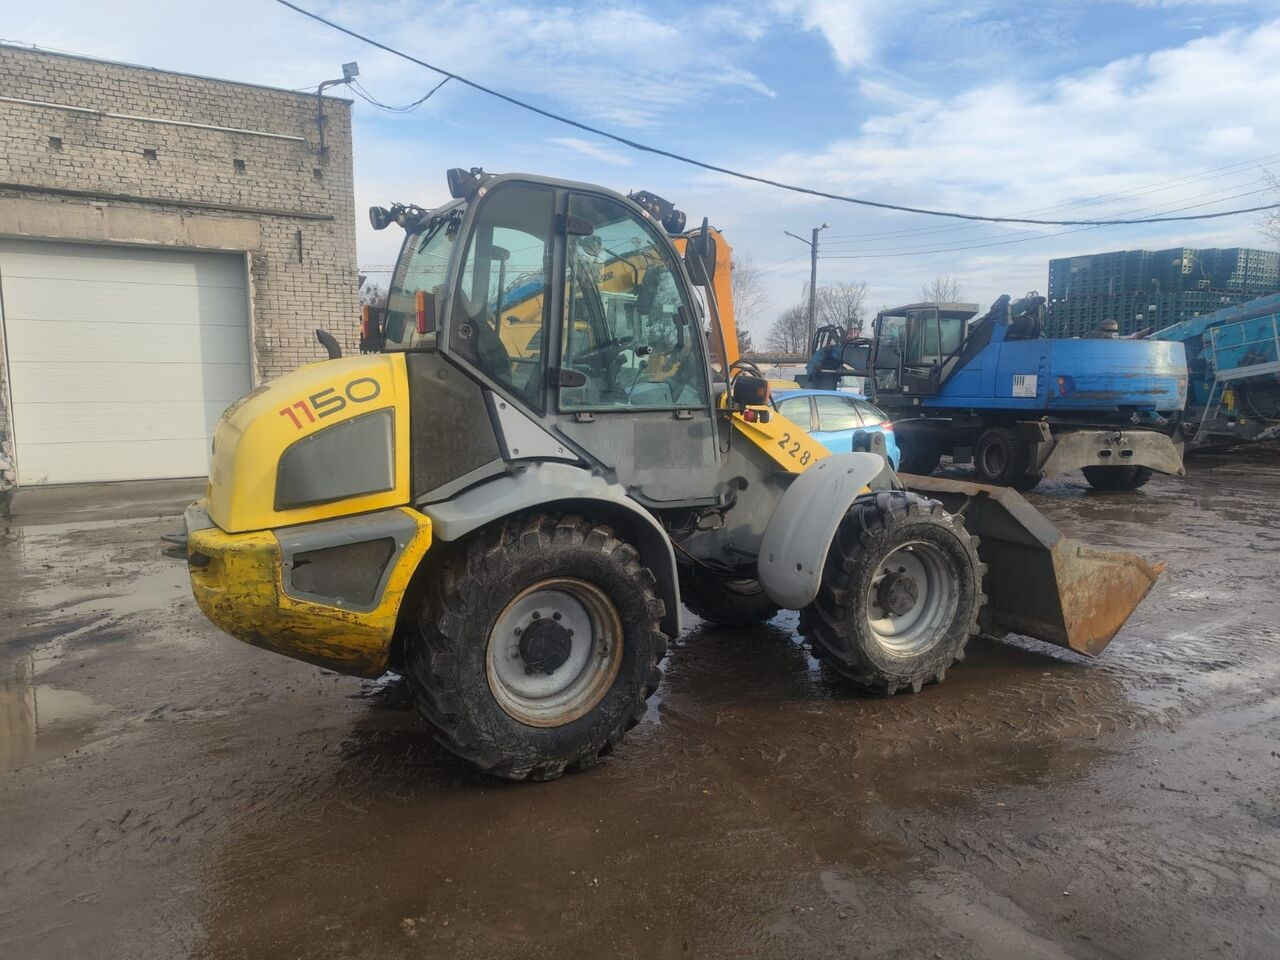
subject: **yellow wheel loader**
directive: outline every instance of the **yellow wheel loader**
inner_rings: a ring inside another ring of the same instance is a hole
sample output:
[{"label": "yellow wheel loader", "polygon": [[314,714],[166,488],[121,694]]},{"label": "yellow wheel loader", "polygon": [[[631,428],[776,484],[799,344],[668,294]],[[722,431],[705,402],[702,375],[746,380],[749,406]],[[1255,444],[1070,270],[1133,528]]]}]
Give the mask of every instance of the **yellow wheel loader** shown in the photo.
[{"label": "yellow wheel loader", "polygon": [[642,715],[684,604],[711,623],[741,627],[793,608],[817,658],[861,688],[891,694],[942,680],[973,634],[1016,631],[1096,656],[1119,629],[1160,572],[1137,557],[1096,550],[1066,539],[1014,491],[928,478],[898,478],[874,449],[834,455],[768,406],[768,382],[737,362],[726,242],[706,224],[686,232],[684,214],[653,194],[620,195],[589,184],[470,170],[449,171],[451,201],[433,210],[401,205],[370,210],[375,228],[398,225],[405,233],[384,316],[366,319],[360,357],[329,357],[260,387],[228,408],[216,430],[208,497],[188,509],[180,536],[196,600],[213,623],[244,641],[345,673],[373,677],[391,669],[407,674],[421,712],[445,747],[498,777],[548,779],[595,764]]}]

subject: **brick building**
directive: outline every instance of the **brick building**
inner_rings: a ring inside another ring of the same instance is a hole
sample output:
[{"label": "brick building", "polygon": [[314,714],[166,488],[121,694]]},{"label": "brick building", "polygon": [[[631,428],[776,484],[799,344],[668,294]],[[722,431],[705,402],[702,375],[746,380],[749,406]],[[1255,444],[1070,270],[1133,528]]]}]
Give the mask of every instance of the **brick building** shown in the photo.
[{"label": "brick building", "polygon": [[1123,336],[1149,327],[1161,329],[1177,322],[1280,291],[1280,253],[1250,248],[1178,248],[1155,251],[1128,250],[1050,260],[1049,268],[1047,334],[1054,337],[1080,336],[1094,329],[1104,320],[1116,320]]},{"label": "brick building", "polygon": [[323,326],[354,350],[358,295],[349,101],[0,45],[0,318],[0,486],[201,475],[206,470],[211,430],[225,405],[255,385],[323,355],[312,331]]}]

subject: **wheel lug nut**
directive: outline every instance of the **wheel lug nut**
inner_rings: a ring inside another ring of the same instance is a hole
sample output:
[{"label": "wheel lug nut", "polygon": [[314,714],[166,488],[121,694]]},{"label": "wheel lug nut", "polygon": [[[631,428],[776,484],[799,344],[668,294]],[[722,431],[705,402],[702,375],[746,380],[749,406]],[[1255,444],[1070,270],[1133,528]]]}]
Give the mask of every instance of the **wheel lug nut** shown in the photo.
[{"label": "wheel lug nut", "polygon": [[534,611],[532,614],[532,618],[536,620],[540,618],[542,614],[538,611]]},{"label": "wheel lug nut", "polygon": [[552,614],[555,621],[559,621],[562,619],[562,615],[559,611]]}]

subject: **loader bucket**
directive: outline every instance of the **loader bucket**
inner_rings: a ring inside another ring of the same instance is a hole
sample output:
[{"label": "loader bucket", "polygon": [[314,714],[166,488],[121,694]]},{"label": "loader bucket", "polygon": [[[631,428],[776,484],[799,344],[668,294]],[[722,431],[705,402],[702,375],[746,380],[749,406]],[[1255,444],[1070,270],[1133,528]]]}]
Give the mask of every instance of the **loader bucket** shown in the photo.
[{"label": "loader bucket", "polygon": [[949,512],[963,515],[966,530],[980,538],[979,555],[988,568],[985,585],[988,601],[980,622],[984,631],[999,635],[1010,632],[1026,635],[1091,656],[1098,656],[1127,620],[1165,567],[1151,564],[1133,554],[1096,548],[1065,536],[1040,512],[1013,489],[930,477],[904,475],[900,478],[907,488],[941,501]]}]

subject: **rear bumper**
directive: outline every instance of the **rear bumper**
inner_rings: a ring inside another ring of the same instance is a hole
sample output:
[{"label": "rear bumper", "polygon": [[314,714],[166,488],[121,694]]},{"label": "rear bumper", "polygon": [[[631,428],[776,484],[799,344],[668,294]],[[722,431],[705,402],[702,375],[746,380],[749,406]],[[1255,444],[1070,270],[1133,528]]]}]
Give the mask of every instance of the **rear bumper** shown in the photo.
[{"label": "rear bumper", "polygon": [[186,511],[186,552],[193,594],[202,611],[220,629],[245,642],[337,671],[362,676],[377,676],[385,671],[402,600],[410,580],[431,541],[431,522],[426,516],[406,508],[274,530],[229,534],[209,521],[201,503]]},{"label": "rear bumper", "polygon": [[1044,476],[1052,476],[1092,466],[1126,466],[1143,467],[1168,475],[1185,476],[1182,438],[1175,439],[1153,430],[1077,430],[1054,435],[1051,439],[1039,445],[1039,454],[1042,459],[1039,469]]}]

